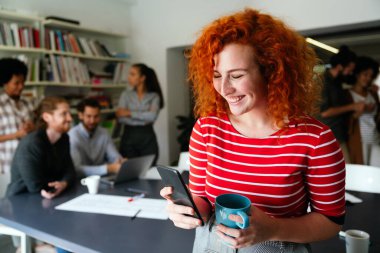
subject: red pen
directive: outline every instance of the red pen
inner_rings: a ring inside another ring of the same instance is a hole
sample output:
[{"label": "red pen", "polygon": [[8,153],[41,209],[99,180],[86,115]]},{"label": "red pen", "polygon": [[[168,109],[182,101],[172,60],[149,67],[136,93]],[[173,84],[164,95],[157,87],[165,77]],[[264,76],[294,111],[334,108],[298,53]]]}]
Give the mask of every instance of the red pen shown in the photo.
[{"label": "red pen", "polygon": [[129,202],[131,202],[138,199],[143,198],[146,196],[144,195],[146,194],[142,193],[140,194],[139,194],[129,198],[128,201]]}]

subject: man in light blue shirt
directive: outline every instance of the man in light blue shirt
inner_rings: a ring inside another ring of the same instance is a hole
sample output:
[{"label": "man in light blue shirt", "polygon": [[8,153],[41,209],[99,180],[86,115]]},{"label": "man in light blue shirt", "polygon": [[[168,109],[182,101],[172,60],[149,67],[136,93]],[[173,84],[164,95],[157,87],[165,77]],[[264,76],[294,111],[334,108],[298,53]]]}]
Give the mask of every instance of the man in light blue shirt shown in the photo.
[{"label": "man in light blue shirt", "polygon": [[121,166],[123,159],[115,147],[111,137],[107,130],[99,126],[100,118],[100,106],[97,100],[91,99],[85,99],[79,103],[77,107],[79,118],[81,122],[69,131],[70,141],[70,150],[73,162],[78,174],[83,176],[96,175],[104,175],[110,173],[117,173]]}]

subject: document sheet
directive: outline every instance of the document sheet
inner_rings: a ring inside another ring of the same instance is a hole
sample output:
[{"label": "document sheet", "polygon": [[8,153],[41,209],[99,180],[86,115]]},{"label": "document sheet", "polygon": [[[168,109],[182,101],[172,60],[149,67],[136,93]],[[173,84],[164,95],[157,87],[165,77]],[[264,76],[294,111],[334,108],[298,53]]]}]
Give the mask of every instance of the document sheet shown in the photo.
[{"label": "document sheet", "polygon": [[166,204],[166,200],[145,198],[134,199],[133,201],[129,201],[131,197],[97,194],[93,195],[89,194],[84,194],[73,199],[55,207],[56,209],[60,210],[93,213],[97,213],[111,215],[136,217],[141,218],[160,219],[164,220],[168,218],[168,216],[165,210]]},{"label": "document sheet", "polygon": [[347,192],[346,191],[345,196],[346,201],[348,201],[354,204],[357,203],[362,203],[363,201],[363,200]]}]

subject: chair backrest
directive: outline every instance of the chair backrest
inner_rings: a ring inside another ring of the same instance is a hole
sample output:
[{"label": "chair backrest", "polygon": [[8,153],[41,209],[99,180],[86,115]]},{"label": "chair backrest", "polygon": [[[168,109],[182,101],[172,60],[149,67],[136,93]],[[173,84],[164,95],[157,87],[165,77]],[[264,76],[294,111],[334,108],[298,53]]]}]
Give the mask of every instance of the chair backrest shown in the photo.
[{"label": "chair backrest", "polygon": [[187,170],[187,172],[190,168],[189,152],[181,152],[179,158],[178,166],[178,170],[181,172]]},{"label": "chair backrest", "polygon": [[346,164],[346,189],[351,190],[363,192],[380,193],[380,168],[378,167],[364,165],[350,164]]}]

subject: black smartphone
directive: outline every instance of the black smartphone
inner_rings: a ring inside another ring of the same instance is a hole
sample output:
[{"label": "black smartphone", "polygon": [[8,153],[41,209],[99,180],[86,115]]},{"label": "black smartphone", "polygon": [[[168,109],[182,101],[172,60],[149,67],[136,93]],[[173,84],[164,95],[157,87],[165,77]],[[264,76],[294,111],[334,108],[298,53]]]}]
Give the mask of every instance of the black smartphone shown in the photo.
[{"label": "black smartphone", "polygon": [[55,188],[47,185],[44,187],[43,188],[44,190],[49,193],[53,193],[57,190]]},{"label": "black smartphone", "polygon": [[179,171],[175,169],[160,165],[157,165],[157,169],[159,173],[162,180],[166,186],[171,186],[173,189],[172,199],[175,204],[187,206],[194,208],[195,213],[194,217],[201,220],[203,227],[204,222],[197,207],[196,206],[186,185],[185,184],[183,179]]}]

